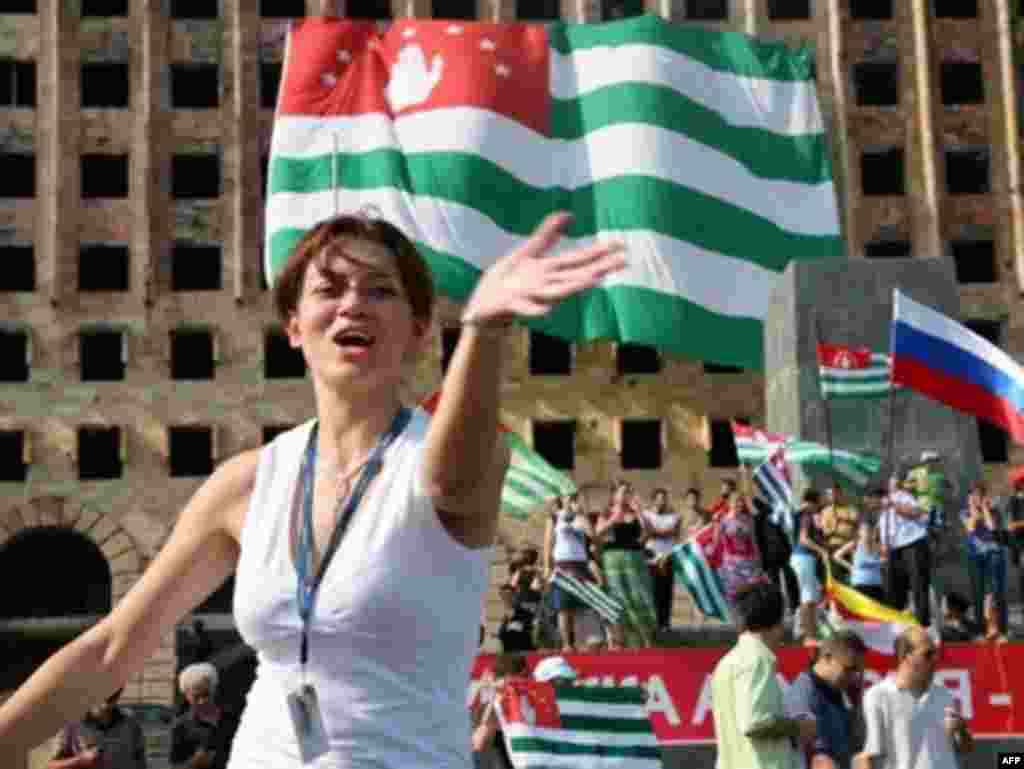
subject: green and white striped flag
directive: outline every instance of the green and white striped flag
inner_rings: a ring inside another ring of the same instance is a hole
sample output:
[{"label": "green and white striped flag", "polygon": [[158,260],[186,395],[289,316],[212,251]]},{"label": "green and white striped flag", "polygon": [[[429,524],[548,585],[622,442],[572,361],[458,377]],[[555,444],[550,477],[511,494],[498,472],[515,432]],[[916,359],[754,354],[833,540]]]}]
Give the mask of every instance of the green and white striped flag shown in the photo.
[{"label": "green and white striped flag", "polygon": [[[523,520],[533,511],[557,496],[574,493],[578,489],[571,478],[554,467],[527,445],[521,437],[503,425],[499,425],[500,432],[510,449],[511,457],[502,492],[501,510]],[[432,415],[436,410],[440,395],[438,390],[421,402],[419,406]]]},{"label": "green and white striped flag", "polygon": [[575,484],[570,477],[555,468],[536,452],[528,446],[522,438],[512,431],[504,429],[503,435],[511,450],[511,460],[502,492],[502,509],[516,517],[525,518],[534,510],[559,495],[571,494],[577,490]]},{"label": "green and white striped flag", "polygon": [[265,269],[272,281],[305,230],[336,213],[368,208],[405,231],[428,260],[440,292],[460,302],[469,296],[482,270],[522,241],[552,210],[567,210],[575,217],[563,245],[617,239],[627,246],[629,265],[594,289],[569,299],[529,326],[572,342],[601,338],[650,345],[684,356],[761,369],[762,327],[772,293],[789,261],[840,257],[844,253],[829,154],[812,75],[813,54],[741,35],[672,24],[650,15],[603,24],[583,25],[400,20],[381,35],[372,22],[315,18],[295,22],[290,31],[271,147],[267,197]]},{"label": "green and white striped flag", "polygon": [[597,585],[592,583],[583,581],[569,574],[562,572],[556,567],[552,576],[552,583],[574,596],[583,603],[596,611],[609,624],[616,625],[621,623],[625,609],[622,603]]},{"label": "green and white striped flag", "polygon": [[767,460],[777,448],[784,448],[786,462],[793,465],[799,465],[824,472],[833,466],[838,474],[855,487],[864,487],[881,468],[881,459],[874,455],[835,448],[830,452],[827,446],[815,442],[800,440],[793,437],[770,432],[733,422],[732,427],[740,464],[759,465]]},{"label": "green and white striped flag", "polygon": [[522,680],[505,686],[498,696],[498,714],[514,769],[658,769],[662,768],[661,751],[645,705],[647,693],[638,687],[560,686]]},{"label": "green and white striped flag", "polygon": [[697,609],[705,616],[724,622],[731,622],[731,614],[722,583],[717,571],[709,564],[704,552],[704,547],[708,546],[712,530],[712,526],[706,526],[698,535],[695,541],[689,541],[675,546],[672,552],[672,566],[675,579],[683,585],[690,595]]}]

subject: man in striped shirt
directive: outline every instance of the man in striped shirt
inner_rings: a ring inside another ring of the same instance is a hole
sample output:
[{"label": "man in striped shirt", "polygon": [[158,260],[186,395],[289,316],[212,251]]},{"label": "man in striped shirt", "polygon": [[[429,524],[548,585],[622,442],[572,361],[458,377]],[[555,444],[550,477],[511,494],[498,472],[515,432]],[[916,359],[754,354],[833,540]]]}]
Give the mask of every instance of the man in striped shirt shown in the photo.
[{"label": "man in striped shirt", "polygon": [[883,559],[886,563],[887,593],[892,606],[901,610],[907,607],[908,594],[912,594],[915,615],[922,626],[929,627],[931,618],[930,603],[931,551],[928,535],[929,531],[928,512],[919,505],[915,497],[904,488],[898,475],[890,480],[889,493],[884,503],[879,523]]}]

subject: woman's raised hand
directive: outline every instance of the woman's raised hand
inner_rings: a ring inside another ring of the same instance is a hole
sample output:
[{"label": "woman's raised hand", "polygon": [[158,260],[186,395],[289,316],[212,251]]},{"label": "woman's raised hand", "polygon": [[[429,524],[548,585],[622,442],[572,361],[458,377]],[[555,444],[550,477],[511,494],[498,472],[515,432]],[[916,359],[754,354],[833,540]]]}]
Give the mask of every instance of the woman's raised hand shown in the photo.
[{"label": "woman's raised hand", "polygon": [[560,301],[576,293],[597,286],[605,276],[623,269],[626,264],[621,243],[594,243],[554,255],[549,254],[571,221],[571,214],[556,213],[548,216],[522,245],[504,256],[483,273],[465,308],[462,318],[467,325],[499,325],[511,322],[516,316],[537,317],[545,315]]}]

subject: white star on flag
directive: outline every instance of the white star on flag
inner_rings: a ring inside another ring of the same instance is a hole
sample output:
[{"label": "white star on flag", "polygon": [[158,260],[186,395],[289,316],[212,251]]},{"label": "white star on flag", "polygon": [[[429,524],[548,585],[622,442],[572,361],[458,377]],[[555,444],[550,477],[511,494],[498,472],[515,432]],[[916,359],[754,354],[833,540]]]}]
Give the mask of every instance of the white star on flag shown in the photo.
[{"label": "white star on flag", "polygon": [[351,54],[348,50],[342,49],[337,52],[337,58],[339,62],[348,63],[352,58]]},{"label": "white star on flag", "polygon": [[495,67],[495,71],[498,76],[504,77],[508,77],[510,73],[509,69],[506,65],[502,64],[497,64]]},{"label": "white star on flag", "polygon": [[446,30],[448,34],[453,35],[460,35],[463,31],[463,27],[458,25],[450,25]]},{"label": "white star on flag", "polygon": [[406,39],[414,37],[416,34],[416,29],[408,27],[403,30],[403,35]]},{"label": "white star on flag", "polygon": [[328,72],[321,75],[321,84],[328,88],[332,88],[336,86],[338,81],[337,77],[332,73]]},{"label": "white star on flag", "polygon": [[491,40],[485,37],[480,44],[480,50],[492,51],[496,50],[496,44]]}]

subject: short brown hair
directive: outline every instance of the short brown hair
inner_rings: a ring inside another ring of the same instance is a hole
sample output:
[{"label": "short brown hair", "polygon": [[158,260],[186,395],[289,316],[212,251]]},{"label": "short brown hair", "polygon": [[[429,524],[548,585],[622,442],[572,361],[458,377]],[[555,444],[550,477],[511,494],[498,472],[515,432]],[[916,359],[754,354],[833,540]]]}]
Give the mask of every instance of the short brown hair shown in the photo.
[{"label": "short brown hair", "polygon": [[435,292],[429,268],[413,243],[400,229],[385,220],[372,218],[364,212],[352,214],[342,214],[323,221],[311,228],[297,243],[273,285],[273,297],[276,310],[282,322],[286,322],[297,307],[308,267],[316,259],[321,266],[331,254],[334,246],[344,239],[364,240],[383,246],[395,256],[396,265],[415,318],[428,321],[432,316]]},{"label": "short brown hair", "polygon": [[866,654],[867,646],[861,637],[852,631],[842,630],[821,641],[818,648],[819,654],[827,654],[834,657],[845,652],[853,656],[861,656]]}]

